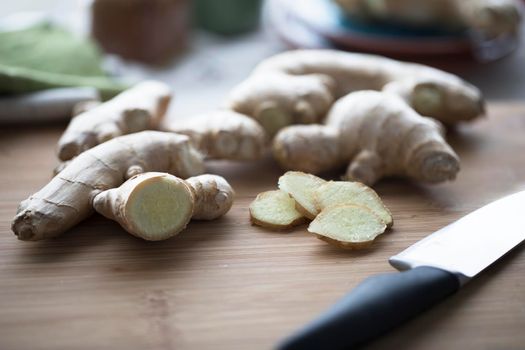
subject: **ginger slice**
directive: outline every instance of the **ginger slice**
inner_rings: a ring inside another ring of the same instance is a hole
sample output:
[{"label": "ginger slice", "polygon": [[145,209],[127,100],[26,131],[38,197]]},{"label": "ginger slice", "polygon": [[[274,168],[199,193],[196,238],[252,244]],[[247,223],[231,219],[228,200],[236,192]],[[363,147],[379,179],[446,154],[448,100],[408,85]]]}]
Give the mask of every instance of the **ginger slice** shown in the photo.
[{"label": "ginger slice", "polygon": [[369,209],[375,214],[389,227],[393,227],[393,219],[391,213],[374,190],[367,186],[358,182],[336,181],[330,181],[317,188],[315,195],[315,203],[319,211],[321,211],[325,208],[334,205],[339,205],[350,204],[363,206]]},{"label": "ginger slice", "polygon": [[307,218],[314,219],[319,212],[315,204],[314,194],[318,187],[326,183],[326,181],[318,177],[313,175],[295,171],[288,171],[279,178],[278,185],[279,189],[280,189],[292,196],[296,203],[296,209]]},{"label": "ginger slice", "polygon": [[309,232],[316,234],[318,238],[334,245],[347,249],[361,249],[370,246],[377,236],[383,233],[386,229],[386,224],[375,214],[369,209],[365,207],[354,205],[336,205],[325,208],[311,223],[308,228]]},{"label": "ginger slice", "polygon": [[253,224],[268,228],[281,230],[290,228],[304,222],[305,220],[304,216],[296,210],[295,206],[296,204],[294,199],[286,192],[279,190],[261,192],[250,205],[249,209],[250,213],[250,218]]},{"label": "ginger slice", "polygon": [[195,201],[193,192],[189,184],[183,180],[169,174],[152,172],[137,175],[126,182],[120,187],[104,191],[95,197],[93,205],[96,211],[108,218],[115,220],[129,232],[135,236],[152,241],[163,240],[174,236],[184,229],[192,217]]}]

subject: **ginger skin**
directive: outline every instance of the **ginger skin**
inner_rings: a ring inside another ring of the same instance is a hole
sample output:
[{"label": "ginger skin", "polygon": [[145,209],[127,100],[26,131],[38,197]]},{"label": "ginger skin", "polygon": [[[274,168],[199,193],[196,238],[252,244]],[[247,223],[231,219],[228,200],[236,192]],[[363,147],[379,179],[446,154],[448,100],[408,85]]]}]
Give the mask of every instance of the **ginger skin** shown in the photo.
[{"label": "ginger skin", "polygon": [[138,84],[132,88],[123,92],[111,100],[98,105],[94,104],[90,105],[79,106],[78,110],[79,114],[73,118],[58,142],[57,153],[60,160],[65,161],[70,160],[84,151],[113,138],[123,135],[151,129],[157,129],[165,114],[171,99],[171,89],[164,83],[153,81],[147,81]]},{"label": "ginger skin", "polygon": [[233,204],[235,193],[231,186],[223,177],[216,175],[204,174],[186,179],[186,183],[188,183],[193,191],[195,199],[195,204],[192,219],[201,220],[214,220],[224,215],[229,211]]},{"label": "ginger skin", "polygon": [[214,159],[243,160],[258,160],[262,155],[266,146],[266,135],[264,129],[256,122],[252,119],[244,115],[228,110],[218,110],[212,112],[190,117],[184,119],[172,121],[163,127],[163,130],[183,134],[189,136],[196,146],[207,158]]},{"label": "ginger skin", "polygon": [[127,231],[135,236],[146,240],[155,241],[168,239],[180,233],[186,226],[191,218],[210,220],[215,219],[225,214],[232,206],[234,195],[234,191],[224,178],[219,176],[206,174],[190,178],[186,181],[166,173],[149,172],[136,175],[128,180],[119,187],[102,192],[94,198],[93,206],[96,211],[106,217],[116,221]]},{"label": "ginger skin", "polygon": [[404,176],[420,181],[434,183],[454,179],[459,169],[459,158],[443,138],[443,127],[433,119],[420,116],[396,95],[373,91],[360,91],[348,95],[337,102],[331,109],[324,125],[298,125],[285,128],[275,137],[273,145],[274,156],[283,168],[318,173],[336,169],[348,164],[345,178],[371,185],[386,176]]},{"label": "ginger skin", "polygon": [[456,76],[437,69],[418,64],[402,62],[378,56],[343,52],[332,50],[297,50],[278,54],[265,60],[258,65],[249,77],[234,89],[226,102],[226,107],[256,119],[271,136],[286,125],[320,123],[325,116],[334,101],[349,93],[361,90],[384,90],[400,96],[420,114],[434,118],[446,124],[451,124],[476,118],[484,111],[482,96],[477,88]]},{"label": "ginger skin", "polygon": [[99,193],[119,186],[127,179],[137,174],[150,171],[159,171],[177,175],[185,178],[205,172],[201,154],[192,146],[188,136],[155,131],[145,131],[138,133],[117,137],[82,153],[66,165],[64,169],[39,191],[20,203],[18,210],[11,227],[20,240],[38,240],[60,235],[93,213],[92,201]]}]

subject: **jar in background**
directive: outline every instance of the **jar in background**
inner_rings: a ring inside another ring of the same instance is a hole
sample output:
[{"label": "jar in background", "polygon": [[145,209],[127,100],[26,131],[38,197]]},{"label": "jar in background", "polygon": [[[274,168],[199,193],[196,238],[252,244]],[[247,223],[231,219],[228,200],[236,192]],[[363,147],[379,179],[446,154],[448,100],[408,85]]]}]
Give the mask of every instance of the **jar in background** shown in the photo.
[{"label": "jar in background", "polygon": [[188,0],[93,0],[91,8],[91,32],[93,37],[107,53],[116,54],[126,59],[134,60],[156,65],[166,63],[176,54],[180,52],[186,47],[191,15],[191,7]]}]

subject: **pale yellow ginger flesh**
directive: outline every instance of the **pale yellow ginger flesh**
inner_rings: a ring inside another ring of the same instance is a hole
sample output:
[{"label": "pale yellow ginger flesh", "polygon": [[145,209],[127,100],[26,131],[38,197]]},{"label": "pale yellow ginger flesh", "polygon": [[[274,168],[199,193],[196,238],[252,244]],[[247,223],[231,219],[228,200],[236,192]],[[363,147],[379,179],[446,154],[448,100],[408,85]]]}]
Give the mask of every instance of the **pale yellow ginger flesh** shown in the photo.
[{"label": "pale yellow ginger flesh", "polygon": [[266,135],[264,129],[256,122],[252,119],[242,114],[227,110],[220,110],[208,113],[171,121],[164,126],[164,130],[186,135],[190,137],[197,147],[204,153],[207,158],[214,159],[247,160],[255,160],[261,158],[266,146]]},{"label": "pale yellow ginger flesh", "polygon": [[316,234],[318,238],[334,245],[347,249],[358,249],[365,248],[371,245],[376,238],[386,230],[386,224],[368,208],[355,205],[336,205],[325,208],[311,223],[308,228],[309,232]]},{"label": "pale yellow ginger flesh", "polygon": [[11,225],[13,232],[22,240],[39,240],[60,235],[93,213],[93,200],[99,193],[119,186],[127,179],[144,172],[157,171],[170,173],[184,178],[204,173],[204,165],[202,156],[192,145],[189,138],[184,135],[154,131],[144,131],[138,133],[117,137],[82,153],[71,161],[46,185],[39,191],[20,203],[17,213]]},{"label": "pale yellow ginger flesh", "polygon": [[171,89],[166,84],[155,81],[147,81],[138,84],[106,102],[98,105],[79,106],[79,114],[73,118],[58,142],[57,152],[59,159],[63,161],[70,160],[84,151],[113,138],[123,135],[151,129],[157,129],[163,119],[171,99]]},{"label": "pale yellow ginger flesh", "polygon": [[258,194],[255,200],[250,205],[249,209],[251,222],[256,225],[272,229],[282,230],[287,229],[305,222],[305,217],[295,209],[296,201],[287,193],[280,190],[274,190],[272,191],[268,191]]},{"label": "pale yellow ginger flesh", "polygon": [[190,187],[185,181],[167,173],[148,172],[134,176],[119,187],[105,191],[96,196],[93,202],[94,209],[99,213],[118,222],[124,229],[133,235],[151,241],[164,240],[177,234],[185,228],[192,216],[194,208],[194,196]]},{"label": "pale yellow ginger flesh", "polygon": [[314,219],[319,212],[315,203],[315,193],[318,187],[326,183],[326,181],[314,175],[303,173],[304,172],[288,171],[278,179],[278,185],[279,189],[289,194],[296,202],[296,209],[307,218]]},{"label": "pale yellow ginger flesh", "polygon": [[318,173],[337,169],[347,165],[345,178],[371,185],[384,177],[401,176],[424,182],[435,183],[454,179],[459,170],[459,158],[444,138],[444,129],[440,123],[433,119],[424,117],[418,114],[397,96],[389,93],[366,90],[351,93],[337,101],[330,110],[324,125],[301,125],[287,127],[278,133],[273,142],[273,149],[275,158],[283,168]]},{"label": "pale yellow ginger flesh", "polygon": [[478,89],[455,75],[433,68],[418,64],[402,62],[379,56],[330,50],[296,50],[278,54],[261,62],[247,79],[233,89],[226,103],[227,107],[257,120],[271,136],[284,127],[294,124],[308,124],[321,122],[334,102],[347,94],[361,90],[387,91],[403,99],[420,114],[435,118],[447,124],[473,119],[484,113],[482,94]]},{"label": "pale yellow ginger flesh", "polygon": [[167,173],[149,172],[134,176],[119,187],[102,192],[95,197],[93,204],[95,210],[106,217],[116,221],[127,231],[135,236],[146,240],[155,241],[163,240],[173,237],[182,231],[191,219],[213,220],[227,213],[233,204],[234,191],[223,177],[206,174],[183,180]]},{"label": "pale yellow ginger flesh", "polygon": [[363,206],[369,209],[375,214],[390,228],[393,224],[393,219],[391,213],[374,190],[364,184],[356,182],[336,181],[330,181],[318,187],[315,193],[315,202],[319,212],[328,207],[336,205],[343,205],[347,204]]},{"label": "pale yellow ginger flesh", "polygon": [[193,214],[192,219],[203,220],[213,220],[222,216],[229,211],[233,204],[235,193],[233,189],[227,181],[222,176],[205,174],[186,179],[186,181],[191,187],[193,191],[195,199],[194,213]]},{"label": "pale yellow ginger flesh", "polygon": [[368,20],[402,23],[413,26],[420,26],[427,27],[431,25],[443,27],[460,28],[465,27],[477,31],[487,37],[492,38],[502,35],[515,34],[519,28],[520,20],[520,3],[516,0],[386,0],[375,1],[365,0],[335,0],[348,14]]}]

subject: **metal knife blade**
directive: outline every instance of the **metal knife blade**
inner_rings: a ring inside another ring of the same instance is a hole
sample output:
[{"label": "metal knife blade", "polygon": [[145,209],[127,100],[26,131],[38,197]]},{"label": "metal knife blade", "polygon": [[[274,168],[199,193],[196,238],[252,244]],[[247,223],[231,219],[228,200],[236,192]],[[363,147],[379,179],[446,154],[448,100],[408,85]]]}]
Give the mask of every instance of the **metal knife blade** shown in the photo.
[{"label": "metal knife blade", "polygon": [[456,292],[462,285],[525,240],[525,190],[490,203],[416,243],[404,251],[390,258],[390,263],[398,269],[408,271],[372,276],[365,280],[319,317],[286,339],[278,345],[278,350],[350,349],[359,346],[420,313]]},{"label": "metal knife blade", "polygon": [[513,248],[525,240],[525,190],[495,201],[467,215],[455,222],[439,230],[394,256],[389,259],[391,265],[400,270],[404,270],[422,266],[429,266],[439,268],[456,274],[462,283],[464,283],[479,273]]}]

